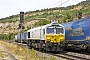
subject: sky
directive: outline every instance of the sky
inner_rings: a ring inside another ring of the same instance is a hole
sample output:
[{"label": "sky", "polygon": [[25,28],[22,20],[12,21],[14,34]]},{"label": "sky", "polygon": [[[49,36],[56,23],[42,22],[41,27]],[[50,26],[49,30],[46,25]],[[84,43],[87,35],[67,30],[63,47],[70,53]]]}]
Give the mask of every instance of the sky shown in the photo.
[{"label": "sky", "polygon": [[[3,0],[0,2],[0,18],[5,18],[5,17],[11,16],[11,15],[15,15],[20,13],[20,11],[27,12],[27,11],[35,11],[35,10],[45,9],[45,8],[53,8],[53,7],[65,7],[65,6],[69,6],[69,5],[75,5],[75,4],[78,4],[79,2],[81,2],[81,1],[86,1],[86,0]],[[64,3],[64,2],[69,1],[67,3]],[[64,4],[62,4],[63,2]],[[62,4],[62,5],[61,4]]]}]

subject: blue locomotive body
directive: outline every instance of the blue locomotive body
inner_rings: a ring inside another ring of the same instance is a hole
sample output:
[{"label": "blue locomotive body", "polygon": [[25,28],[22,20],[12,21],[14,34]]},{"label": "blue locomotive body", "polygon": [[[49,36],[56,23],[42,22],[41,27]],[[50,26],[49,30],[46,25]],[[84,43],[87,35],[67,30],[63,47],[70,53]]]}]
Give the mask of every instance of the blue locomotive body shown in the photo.
[{"label": "blue locomotive body", "polygon": [[65,28],[65,40],[68,44],[68,46],[77,47],[78,48],[85,49],[89,49],[90,47],[90,16],[85,18],[84,18],[77,21],[66,23],[62,24]]}]

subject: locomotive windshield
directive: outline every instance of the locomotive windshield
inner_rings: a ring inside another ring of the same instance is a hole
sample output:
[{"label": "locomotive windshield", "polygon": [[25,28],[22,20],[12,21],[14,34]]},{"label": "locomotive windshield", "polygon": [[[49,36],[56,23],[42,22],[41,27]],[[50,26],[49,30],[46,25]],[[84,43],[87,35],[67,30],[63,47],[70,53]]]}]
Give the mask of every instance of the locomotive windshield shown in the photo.
[{"label": "locomotive windshield", "polygon": [[48,27],[47,30],[47,34],[63,34],[64,32],[63,27]]},{"label": "locomotive windshield", "polygon": [[47,34],[55,33],[54,32],[54,28],[47,28]]},{"label": "locomotive windshield", "polygon": [[64,31],[62,27],[60,28],[56,28],[56,34],[58,34],[62,33],[63,35]]}]

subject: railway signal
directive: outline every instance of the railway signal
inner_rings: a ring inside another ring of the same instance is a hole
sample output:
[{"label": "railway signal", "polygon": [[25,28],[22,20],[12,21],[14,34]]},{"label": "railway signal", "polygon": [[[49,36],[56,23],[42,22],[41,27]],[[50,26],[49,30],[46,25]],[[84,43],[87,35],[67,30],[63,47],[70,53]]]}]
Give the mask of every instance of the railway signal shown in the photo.
[{"label": "railway signal", "polygon": [[[23,26],[24,20],[24,12],[20,12],[20,22],[19,26],[20,32],[22,32],[22,29],[26,28]],[[21,46],[22,44],[22,39],[21,40]],[[21,38],[22,38],[22,34],[21,33]],[[21,47],[20,50],[22,50]]]},{"label": "railway signal", "polygon": [[20,12],[20,23],[24,23],[24,12]]},{"label": "railway signal", "polygon": [[24,20],[24,12],[20,12],[20,19],[19,30],[21,28],[22,29],[26,28],[23,26]]}]

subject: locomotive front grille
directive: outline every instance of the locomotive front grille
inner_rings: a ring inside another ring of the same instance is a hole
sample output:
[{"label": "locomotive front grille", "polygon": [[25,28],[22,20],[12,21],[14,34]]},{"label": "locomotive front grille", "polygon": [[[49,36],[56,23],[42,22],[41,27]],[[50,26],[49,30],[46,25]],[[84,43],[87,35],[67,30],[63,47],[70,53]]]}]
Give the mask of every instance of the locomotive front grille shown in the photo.
[{"label": "locomotive front grille", "polygon": [[64,35],[56,34],[47,34],[46,37],[45,43],[46,42],[58,43],[62,41],[64,41]]}]

